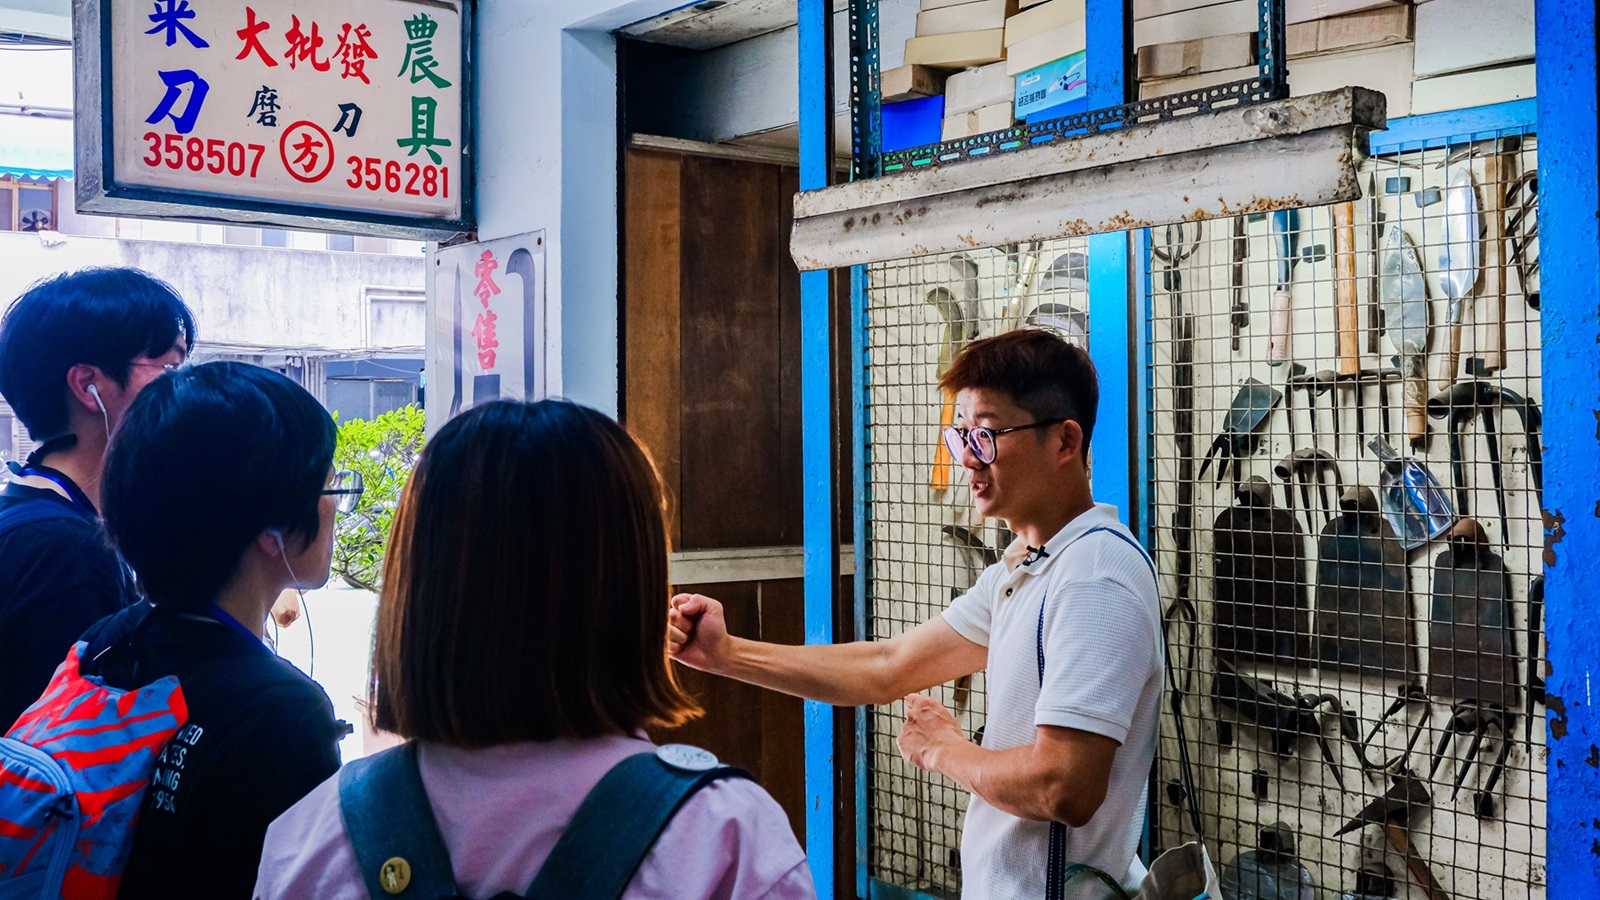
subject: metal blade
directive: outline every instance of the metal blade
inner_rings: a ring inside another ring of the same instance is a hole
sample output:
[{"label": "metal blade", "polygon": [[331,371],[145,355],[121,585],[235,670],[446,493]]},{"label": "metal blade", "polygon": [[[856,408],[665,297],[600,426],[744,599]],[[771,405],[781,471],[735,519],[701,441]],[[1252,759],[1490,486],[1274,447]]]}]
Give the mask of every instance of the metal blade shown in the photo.
[{"label": "metal blade", "polygon": [[1471,294],[1478,279],[1482,228],[1481,216],[1469,162],[1463,162],[1452,169],[1445,193],[1445,240],[1439,256],[1442,286],[1449,300],[1447,323],[1453,325],[1463,323],[1463,301]]},{"label": "metal blade", "polygon": [[1389,228],[1383,240],[1380,256],[1380,274],[1379,290],[1389,337],[1398,352],[1404,355],[1426,352],[1428,340],[1429,308],[1425,279],[1413,244],[1400,225],[1396,224]]}]

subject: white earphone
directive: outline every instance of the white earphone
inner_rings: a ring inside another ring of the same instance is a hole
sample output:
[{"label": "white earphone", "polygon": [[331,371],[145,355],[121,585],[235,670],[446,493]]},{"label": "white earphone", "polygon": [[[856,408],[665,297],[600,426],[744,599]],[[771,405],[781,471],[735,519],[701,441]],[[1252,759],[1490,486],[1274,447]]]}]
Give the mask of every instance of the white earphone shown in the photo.
[{"label": "white earphone", "polygon": [[305,617],[308,636],[310,656],[307,677],[314,677],[315,655],[315,640],[308,603],[306,602],[304,590],[298,585],[298,578],[295,574],[287,559],[287,553],[281,531],[275,530],[271,532],[280,551],[280,558],[283,562],[291,578],[290,587],[296,591],[300,598],[302,613]]},{"label": "white earphone", "polygon": [[110,440],[109,416],[105,406],[100,396],[97,386],[91,383],[84,388],[88,394],[94,398],[104,420],[107,439]]}]

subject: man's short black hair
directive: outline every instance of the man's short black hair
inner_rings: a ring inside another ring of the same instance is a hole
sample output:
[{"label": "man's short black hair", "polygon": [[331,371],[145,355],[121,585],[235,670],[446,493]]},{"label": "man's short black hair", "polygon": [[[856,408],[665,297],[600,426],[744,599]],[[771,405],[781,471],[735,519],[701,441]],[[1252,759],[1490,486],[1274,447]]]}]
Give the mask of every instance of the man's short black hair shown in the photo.
[{"label": "man's short black hair", "polygon": [[69,428],[65,383],[67,369],[80,364],[93,365],[120,384],[126,383],[131,363],[140,356],[155,357],[167,353],[182,336],[192,352],[196,331],[192,312],[170,285],[144,272],[128,268],[91,268],[46,279],[34,284],[15,301],[0,322],[0,391],[37,442],[63,435]]},{"label": "man's short black hair", "polygon": [[1011,398],[1016,405],[1038,420],[1061,418],[1078,422],[1086,448],[1091,441],[1097,417],[1099,390],[1097,372],[1087,352],[1052,330],[1025,328],[973,342],[960,351],[938,384],[951,395],[965,389],[996,390]]},{"label": "man's short black hair", "polygon": [[307,390],[277,372],[243,363],[213,362],[162,375],[138,394],[114,435],[101,488],[107,530],[150,601],[185,609],[204,608],[231,579],[247,547],[262,531],[281,529],[286,543],[329,538],[320,534],[319,502],[333,459],[337,431],[330,415]]}]

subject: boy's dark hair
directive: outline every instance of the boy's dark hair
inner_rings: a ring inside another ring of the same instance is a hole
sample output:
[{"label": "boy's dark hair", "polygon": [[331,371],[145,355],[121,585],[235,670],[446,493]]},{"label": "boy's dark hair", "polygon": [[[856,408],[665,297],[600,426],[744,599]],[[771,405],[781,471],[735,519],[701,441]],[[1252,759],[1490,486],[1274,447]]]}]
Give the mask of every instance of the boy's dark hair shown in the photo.
[{"label": "boy's dark hair", "polygon": [[65,379],[67,370],[78,364],[94,365],[119,384],[126,384],[131,362],[141,356],[155,357],[167,353],[182,336],[193,351],[196,332],[193,314],[170,285],[144,272],[128,268],[92,268],[48,278],[34,284],[15,301],[0,322],[0,392],[38,443],[64,434],[69,426]]},{"label": "boy's dark hair", "polygon": [[398,506],[385,564],[370,694],[375,727],[406,737],[464,747],[633,733],[648,726],[673,727],[699,712],[677,681],[666,652],[669,583],[663,493],[651,459],[626,430],[603,414],[571,402],[548,400],[535,403],[498,401],[477,407],[449,421],[425,447]]},{"label": "boy's dark hair", "polygon": [[1016,330],[973,342],[960,351],[938,384],[951,395],[966,388],[999,391],[1037,420],[1068,419],[1077,422],[1082,431],[1085,446],[1089,445],[1096,420],[1099,395],[1097,372],[1087,352],[1052,331],[1031,328]]},{"label": "boy's dark hair", "polygon": [[162,375],[139,393],[114,434],[100,491],[108,532],[151,602],[181,609],[204,608],[232,578],[246,549],[263,531],[281,529],[287,542],[296,534],[305,542],[320,539],[319,503],[332,463],[337,432],[330,415],[307,390],[277,372],[244,363],[213,362]]}]

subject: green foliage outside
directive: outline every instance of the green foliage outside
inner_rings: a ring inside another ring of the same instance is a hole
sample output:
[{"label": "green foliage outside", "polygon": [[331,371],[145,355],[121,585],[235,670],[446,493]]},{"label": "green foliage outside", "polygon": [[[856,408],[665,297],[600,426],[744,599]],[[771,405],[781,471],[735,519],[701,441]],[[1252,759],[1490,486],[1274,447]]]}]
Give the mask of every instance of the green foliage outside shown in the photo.
[{"label": "green foliage outside", "polygon": [[336,533],[331,573],[351,586],[376,591],[381,581],[383,561],[396,506],[422,446],[424,433],[424,412],[419,406],[410,405],[367,420],[353,419],[339,425],[334,467],[360,472],[365,490],[357,510],[340,517]]}]

